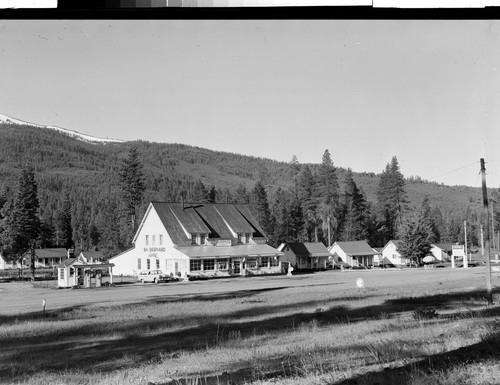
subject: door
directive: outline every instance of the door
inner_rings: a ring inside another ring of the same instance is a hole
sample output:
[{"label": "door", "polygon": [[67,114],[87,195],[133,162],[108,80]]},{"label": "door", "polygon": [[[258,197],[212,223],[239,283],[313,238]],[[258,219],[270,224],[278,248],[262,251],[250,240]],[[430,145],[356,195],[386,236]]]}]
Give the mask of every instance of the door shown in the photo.
[{"label": "door", "polygon": [[241,273],[241,262],[239,260],[235,260],[234,262],[233,260],[233,274],[235,274],[236,275]]}]

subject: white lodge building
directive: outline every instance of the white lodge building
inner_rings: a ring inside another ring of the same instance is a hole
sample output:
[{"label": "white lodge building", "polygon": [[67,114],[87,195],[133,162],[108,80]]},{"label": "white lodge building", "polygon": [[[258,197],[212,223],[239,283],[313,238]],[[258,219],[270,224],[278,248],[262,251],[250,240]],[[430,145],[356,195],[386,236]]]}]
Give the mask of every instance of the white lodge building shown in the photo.
[{"label": "white lodge building", "polygon": [[159,269],[164,273],[179,277],[207,277],[264,274],[273,274],[281,272],[280,256],[283,255],[280,251],[266,244],[266,236],[246,205],[226,204],[192,204],[151,202],[133,240],[134,247],[108,260],[114,264],[113,273],[117,275],[137,275],[140,271]]}]

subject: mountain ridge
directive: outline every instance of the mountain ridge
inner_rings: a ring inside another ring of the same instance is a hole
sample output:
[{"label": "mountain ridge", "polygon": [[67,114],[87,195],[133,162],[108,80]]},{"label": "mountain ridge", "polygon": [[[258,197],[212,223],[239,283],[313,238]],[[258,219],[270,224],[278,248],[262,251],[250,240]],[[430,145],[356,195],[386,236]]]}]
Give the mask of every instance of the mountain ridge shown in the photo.
[{"label": "mountain ridge", "polygon": [[[146,166],[149,179],[157,179],[158,174],[163,174],[174,179],[193,180],[200,179],[205,185],[225,186],[234,191],[240,184],[250,189],[263,174],[269,179],[267,186],[271,194],[276,188],[289,186],[292,174],[289,163],[266,158],[208,149],[179,143],[164,143],[144,141],[125,141],[114,139],[102,139],[93,137],[96,141],[88,141],[87,135],[66,129],[35,124],[0,114],[0,124],[14,128],[18,126],[47,129],[78,141],[78,143],[67,142],[56,135],[46,134],[42,131],[26,133],[12,132],[8,135],[21,141],[29,135],[30,139],[23,151],[11,139],[12,147],[4,146],[3,155],[0,163],[12,169],[19,168],[20,164],[15,166],[13,161],[31,159],[43,173],[64,175],[76,172],[80,175],[88,170],[100,171],[104,168],[116,172],[116,167],[130,146],[136,145]],[[405,178],[408,194],[411,202],[416,206],[422,200],[426,189],[436,204],[450,208],[457,204],[464,205],[472,202],[476,207],[480,202],[480,188],[468,186],[449,186],[435,182],[428,182],[417,177]],[[380,174],[369,172],[353,172],[355,181],[363,190],[369,201],[376,202],[376,190]],[[451,197],[443,197],[443,190],[449,196],[451,190],[467,196],[462,199],[451,199],[452,203],[446,203]],[[337,174],[341,186],[347,169],[337,167]],[[300,167],[308,166],[314,170],[319,167],[319,163],[299,163]],[[90,144],[102,143],[106,146],[88,147],[85,143]],[[79,154],[99,159],[79,159]],[[112,167],[102,167],[104,163],[111,163]],[[317,160],[321,159],[320,153]]]},{"label": "mountain ridge", "polygon": [[24,125],[41,128],[45,128],[55,130],[66,134],[74,137],[81,140],[93,143],[124,143],[124,140],[116,139],[111,139],[99,138],[88,134],[84,134],[76,131],[51,125],[42,125],[25,121],[20,119],[14,118],[8,115],[0,114],[0,123],[12,124],[17,125]]}]

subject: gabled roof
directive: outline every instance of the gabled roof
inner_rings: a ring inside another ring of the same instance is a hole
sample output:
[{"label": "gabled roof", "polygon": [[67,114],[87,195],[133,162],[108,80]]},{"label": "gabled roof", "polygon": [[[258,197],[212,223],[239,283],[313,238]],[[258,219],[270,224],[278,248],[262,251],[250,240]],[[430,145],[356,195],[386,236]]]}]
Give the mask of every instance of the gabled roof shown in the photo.
[{"label": "gabled roof", "polygon": [[[251,213],[247,205],[221,204],[212,204],[208,203],[196,204],[192,203],[188,204],[165,202],[152,202],[150,208],[154,208],[167,232],[176,246],[187,246],[191,245],[191,240],[186,233],[193,234],[207,234],[208,238],[217,239],[236,239],[235,233],[250,233],[255,237],[265,237],[263,230]],[[146,217],[149,213],[149,208],[146,214]]]},{"label": "gabled roof", "polygon": [[267,238],[267,237],[264,231],[261,227],[258,221],[253,215],[248,205],[240,204],[236,204],[238,205],[234,205],[247,222],[249,223],[254,230],[254,232],[253,236],[256,237],[262,237]]},{"label": "gabled roof", "polygon": [[367,242],[363,241],[349,241],[345,242],[335,242],[334,246],[337,245],[348,255],[352,256],[363,255],[376,255],[377,253],[369,246]]},{"label": "gabled roof", "polygon": [[47,248],[45,249],[37,249],[36,248],[35,253],[38,258],[64,258],[68,257],[68,253],[67,249],[63,248]]},{"label": "gabled roof", "polygon": [[322,257],[331,255],[327,248],[325,247],[323,243],[319,242],[305,242],[303,243],[287,243],[287,244],[296,256],[297,255],[307,256],[314,257]]},{"label": "gabled roof", "polygon": [[386,244],[382,249],[383,250],[387,248],[391,243],[395,245],[396,249],[397,250],[400,246],[402,241],[400,240],[389,240]]}]

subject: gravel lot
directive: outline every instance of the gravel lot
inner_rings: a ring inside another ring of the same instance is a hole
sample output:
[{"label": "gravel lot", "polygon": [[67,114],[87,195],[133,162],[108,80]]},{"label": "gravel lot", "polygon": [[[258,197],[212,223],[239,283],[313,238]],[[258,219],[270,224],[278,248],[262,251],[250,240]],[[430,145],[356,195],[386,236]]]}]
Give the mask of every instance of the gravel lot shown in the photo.
[{"label": "gravel lot", "polygon": [[[284,275],[274,276],[252,277],[185,282],[174,282],[159,284],[119,284],[120,278],[114,280],[119,283],[114,287],[107,287],[84,289],[59,289],[43,287],[44,282],[38,282],[35,288],[30,282],[10,282],[0,283],[0,314],[21,314],[42,311],[42,300],[46,299],[46,310],[78,305],[90,306],[95,305],[101,306],[106,304],[111,305],[127,303],[142,302],[156,298],[204,296],[239,291],[245,291],[292,287],[303,287],[319,285],[331,285],[333,290],[357,289],[355,281],[359,278],[363,278],[365,286],[363,290],[370,290],[371,288],[395,286],[401,288],[416,283],[421,285],[426,283],[444,285],[453,281],[460,280],[464,282],[464,287],[485,287],[485,267],[466,269],[429,269],[377,270],[331,271],[319,272],[312,274],[300,274],[289,277]],[[498,286],[499,280],[498,273],[492,273],[493,288]]]}]

